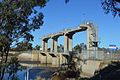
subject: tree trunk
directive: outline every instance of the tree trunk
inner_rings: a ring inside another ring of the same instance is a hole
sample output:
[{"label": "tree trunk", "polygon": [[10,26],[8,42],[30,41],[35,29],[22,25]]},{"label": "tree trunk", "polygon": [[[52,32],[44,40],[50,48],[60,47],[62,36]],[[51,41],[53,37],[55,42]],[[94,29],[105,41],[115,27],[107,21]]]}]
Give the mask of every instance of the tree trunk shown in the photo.
[{"label": "tree trunk", "polygon": [[[3,56],[2,55],[1,65],[4,64],[4,65],[0,67],[0,80],[3,80],[4,75],[6,67],[6,62],[7,64],[8,57],[10,46],[9,44],[8,47],[7,45],[2,54]],[[5,57],[5,62],[4,59],[4,55]]]}]

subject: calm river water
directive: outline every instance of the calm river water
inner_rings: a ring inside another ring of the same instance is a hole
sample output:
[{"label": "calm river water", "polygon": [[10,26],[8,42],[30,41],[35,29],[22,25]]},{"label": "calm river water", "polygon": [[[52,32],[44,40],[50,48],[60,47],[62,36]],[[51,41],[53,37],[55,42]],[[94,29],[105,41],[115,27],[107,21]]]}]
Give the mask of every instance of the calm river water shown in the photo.
[{"label": "calm river water", "polygon": [[[25,80],[25,76],[26,76],[28,72],[29,78],[28,76],[27,80],[35,80],[37,76],[38,76],[45,79],[46,80],[50,79],[51,75],[55,72],[56,68],[46,67],[33,67],[35,68],[30,68],[22,71],[18,71],[17,74],[17,78],[18,76],[19,80]],[[4,80],[8,80],[8,74],[6,74],[5,73]]]}]

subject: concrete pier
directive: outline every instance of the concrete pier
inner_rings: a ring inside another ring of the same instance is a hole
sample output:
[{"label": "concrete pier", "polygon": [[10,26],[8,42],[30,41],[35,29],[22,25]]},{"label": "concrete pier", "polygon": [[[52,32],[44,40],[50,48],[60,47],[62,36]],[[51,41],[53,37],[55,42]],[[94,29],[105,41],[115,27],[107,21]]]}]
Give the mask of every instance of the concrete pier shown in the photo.
[{"label": "concrete pier", "polygon": [[57,38],[52,38],[51,41],[51,52],[53,52],[57,53]]},{"label": "concrete pier", "polygon": [[69,52],[67,51],[72,51],[72,38],[73,34],[64,34],[64,53]]},{"label": "concrete pier", "polygon": [[42,50],[43,52],[47,52],[48,46],[48,40],[44,39],[42,39]]},{"label": "concrete pier", "polygon": [[65,34],[64,36],[64,52],[65,54],[68,50],[68,38]]}]

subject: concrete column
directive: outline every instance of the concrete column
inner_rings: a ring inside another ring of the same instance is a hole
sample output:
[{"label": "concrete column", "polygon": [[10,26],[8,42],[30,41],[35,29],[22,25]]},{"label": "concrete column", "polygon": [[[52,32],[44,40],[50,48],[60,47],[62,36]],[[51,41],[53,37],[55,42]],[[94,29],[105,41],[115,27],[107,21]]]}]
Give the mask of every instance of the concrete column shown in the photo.
[{"label": "concrete column", "polygon": [[88,29],[87,30],[87,50],[93,50],[92,43],[94,40],[94,38],[92,34],[93,34],[93,31],[92,26],[89,25]]},{"label": "concrete column", "polygon": [[[96,38],[97,46],[98,44],[98,27],[96,27]],[[96,48],[96,50],[98,50],[98,46]]]},{"label": "concrete column", "polygon": [[54,52],[57,52],[57,38],[55,38],[54,41]]},{"label": "concrete column", "polygon": [[68,40],[68,50],[71,51],[72,51],[72,36],[74,35],[69,35]]},{"label": "concrete column", "polygon": [[43,39],[42,41],[42,50],[44,53],[45,49],[45,43]]},{"label": "concrete column", "polygon": [[48,40],[45,40],[45,52],[47,52],[48,48]]},{"label": "concrete column", "polygon": [[90,41],[89,37],[90,39],[89,32],[90,28],[88,26],[87,33],[87,50],[89,50],[90,46],[89,41],[90,43],[89,39]]},{"label": "concrete column", "polygon": [[66,35],[64,35],[64,52],[65,54],[68,50],[68,36]]},{"label": "concrete column", "polygon": [[95,43],[99,42],[98,41],[98,32],[97,27],[96,29],[93,25],[89,25],[87,31],[87,50],[97,50],[97,47],[94,47]]},{"label": "concrete column", "polygon": [[73,34],[67,34],[69,35],[64,35],[64,52],[72,51],[72,38]]},{"label": "concrete column", "polygon": [[57,52],[57,39],[59,38],[52,38],[51,43],[51,52]]},{"label": "concrete column", "polygon": [[54,50],[54,41],[55,40],[51,39],[51,52],[55,51]]}]

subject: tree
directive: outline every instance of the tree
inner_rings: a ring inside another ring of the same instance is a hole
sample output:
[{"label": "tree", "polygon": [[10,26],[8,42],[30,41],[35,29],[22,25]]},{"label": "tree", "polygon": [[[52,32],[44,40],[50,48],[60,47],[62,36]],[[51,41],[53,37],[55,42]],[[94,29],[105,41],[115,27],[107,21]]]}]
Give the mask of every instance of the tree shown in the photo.
[{"label": "tree", "polygon": [[30,43],[27,41],[23,41],[18,43],[17,42],[16,47],[12,47],[11,46],[10,51],[23,51],[32,50],[32,43]]},{"label": "tree", "polygon": [[8,80],[12,79],[13,80],[18,80],[17,75],[17,71],[23,69],[20,67],[22,67],[19,63],[18,58],[14,57],[12,57],[10,61],[7,66],[8,66],[7,71],[9,74]]},{"label": "tree", "polygon": [[80,53],[81,53],[82,49],[80,45],[77,44],[74,48],[74,50]]},{"label": "tree", "polygon": [[[112,13],[113,17],[118,16],[116,15],[120,16],[120,0],[101,0],[102,7],[106,14],[111,13]],[[65,3],[68,3],[69,1],[70,0],[65,0]]]},{"label": "tree", "polygon": [[120,49],[118,49],[114,52],[117,54],[120,54]]},{"label": "tree", "polygon": [[[34,37],[32,36],[31,31],[35,31],[35,30],[40,28],[41,25],[42,27],[43,21],[43,17],[44,17],[42,13],[41,12],[37,12],[35,8],[36,7],[42,8],[46,6],[47,0],[0,0],[0,58],[1,56],[0,64],[7,64],[8,55],[10,47],[11,46],[13,42],[17,42],[21,37],[24,40],[28,41],[32,41]],[[4,65],[1,65],[0,68],[0,80],[3,80],[4,73],[6,68]]]},{"label": "tree", "polygon": [[17,44],[16,50],[19,51],[23,51],[32,50],[32,43],[30,43],[27,41],[23,41],[18,43]]},{"label": "tree", "polygon": [[109,13],[111,12],[114,17],[118,15],[119,17],[120,15],[120,0],[103,0],[101,1],[102,7],[107,15]]},{"label": "tree", "polygon": [[36,50],[40,50],[41,46],[37,45],[33,48]]},{"label": "tree", "polygon": [[70,0],[65,0],[65,3],[68,3],[69,1]]},{"label": "tree", "polygon": [[81,50],[86,50],[87,48],[85,44],[83,43],[79,43],[81,44],[77,44],[74,48],[74,50],[80,53],[83,51]]},{"label": "tree", "polygon": [[58,47],[57,45],[58,49],[57,51],[59,52],[63,52],[64,51],[64,47],[61,43]]}]

